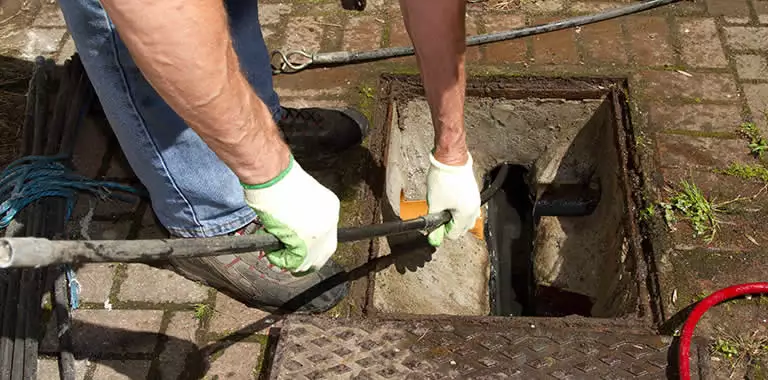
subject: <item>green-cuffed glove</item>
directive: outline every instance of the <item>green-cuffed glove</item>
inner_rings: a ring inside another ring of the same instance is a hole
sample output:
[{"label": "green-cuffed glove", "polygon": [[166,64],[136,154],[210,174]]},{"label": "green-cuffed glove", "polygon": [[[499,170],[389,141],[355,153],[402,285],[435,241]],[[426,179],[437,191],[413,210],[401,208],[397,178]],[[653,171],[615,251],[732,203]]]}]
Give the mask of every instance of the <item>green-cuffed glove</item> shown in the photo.
[{"label": "green-cuffed glove", "polygon": [[466,164],[462,166],[453,166],[444,164],[436,160],[434,156],[430,154],[430,166],[427,177],[427,194],[428,210],[429,214],[449,210],[452,215],[452,220],[446,224],[432,231],[428,236],[429,243],[436,248],[442,244],[444,237],[454,240],[465,234],[475,223],[480,214],[481,199],[474,173],[472,156],[470,155]]},{"label": "green-cuffed glove", "polygon": [[285,245],[284,249],[267,253],[267,258],[272,264],[291,272],[304,272],[311,269],[320,269],[337,249],[337,231],[339,219],[340,202],[337,196],[304,171],[298,163],[291,156],[288,168],[271,181],[258,185],[243,184],[246,202],[257,214],[266,232],[274,235]]}]

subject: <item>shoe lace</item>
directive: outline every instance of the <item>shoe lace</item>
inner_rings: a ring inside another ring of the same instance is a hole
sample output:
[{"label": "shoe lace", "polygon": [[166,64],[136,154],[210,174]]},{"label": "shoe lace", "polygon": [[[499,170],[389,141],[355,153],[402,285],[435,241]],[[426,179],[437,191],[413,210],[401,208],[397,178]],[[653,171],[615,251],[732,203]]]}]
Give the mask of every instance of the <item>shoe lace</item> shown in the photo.
[{"label": "shoe lace", "polygon": [[322,121],[322,117],[318,113],[311,109],[297,108],[293,108],[283,107],[284,112],[283,117],[284,122],[292,123],[298,121],[319,123]]}]

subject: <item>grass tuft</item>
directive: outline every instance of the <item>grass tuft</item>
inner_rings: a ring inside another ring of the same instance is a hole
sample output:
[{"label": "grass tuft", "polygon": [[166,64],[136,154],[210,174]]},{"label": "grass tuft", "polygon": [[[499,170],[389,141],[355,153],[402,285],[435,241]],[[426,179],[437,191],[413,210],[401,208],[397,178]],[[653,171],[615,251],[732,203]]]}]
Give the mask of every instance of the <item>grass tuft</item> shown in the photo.
[{"label": "grass tuft", "polygon": [[744,164],[734,163],[724,170],[716,170],[717,173],[725,174],[748,180],[759,180],[768,183],[768,168],[759,164]]},{"label": "grass tuft", "polygon": [[683,180],[680,185],[681,189],[675,192],[668,202],[662,202],[660,205],[664,211],[664,218],[667,224],[671,227],[677,220],[676,214],[681,214],[685,219],[689,220],[694,230],[694,236],[698,237],[709,233],[705,241],[709,242],[713,241],[716,232],[718,228],[718,220],[716,216],[717,207],[708,199],[704,195],[700,188],[691,182]]},{"label": "grass tuft", "polygon": [[759,129],[754,123],[750,122],[746,122],[741,125],[741,131],[749,140],[748,146],[752,155],[758,158],[762,159],[765,152],[768,151],[768,140],[764,137]]},{"label": "grass tuft", "polygon": [[206,323],[208,321],[213,317],[214,311],[213,307],[207,304],[200,303],[194,305],[194,318],[202,323]]}]

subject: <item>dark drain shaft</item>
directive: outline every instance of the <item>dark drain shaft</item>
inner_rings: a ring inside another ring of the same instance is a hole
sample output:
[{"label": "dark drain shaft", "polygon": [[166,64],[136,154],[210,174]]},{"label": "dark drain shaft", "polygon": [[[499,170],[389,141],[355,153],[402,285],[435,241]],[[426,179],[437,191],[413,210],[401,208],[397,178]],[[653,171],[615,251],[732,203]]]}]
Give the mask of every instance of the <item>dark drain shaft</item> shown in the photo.
[{"label": "dark drain shaft", "polygon": [[[554,288],[537,285],[534,278],[533,257],[537,220],[543,216],[558,216],[573,217],[590,215],[596,208],[600,198],[600,190],[592,188],[587,184],[579,185],[555,186],[543,193],[535,203],[533,192],[526,180],[529,176],[528,168],[518,165],[507,165],[508,173],[502,185],[488,202],[488,213],[485,229],[491,264],[491,275],[489,284],[491,309],[492,315],[505,316],[560,316],[572,314],[588,315],[591,308],[592,302],[588,297]],[[489,183],[493,182],[502,170],[504,166],[493,169],[487,179]]]}]

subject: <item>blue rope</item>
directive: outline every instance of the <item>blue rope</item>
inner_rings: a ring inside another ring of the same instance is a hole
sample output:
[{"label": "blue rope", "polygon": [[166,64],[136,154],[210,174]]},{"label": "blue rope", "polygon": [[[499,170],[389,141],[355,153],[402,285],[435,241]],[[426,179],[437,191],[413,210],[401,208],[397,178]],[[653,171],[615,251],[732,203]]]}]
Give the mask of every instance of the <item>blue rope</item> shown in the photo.
[{"label": "blue rope", "polygon": [[[93,180],[73,173],[69,167],[63,163],[70,158],[63,155],[56,156],[29,156],[18,159],[9,165],[0,175],[0,230],[5,229],[23,208],[43,198],[52,197],[64,198],[66,202],[66,210],[65,221],[69,221],[78,192],[85,192],[102,199],[110,197],[127,200],[120,192],[138,195],[144,195],[143,191],[132,187],[113,182]],[[70,305],[73,310],[79,308],[79,300],[80,286],[74,271],[70,265],[64,265],[64,269],[68,282],[70,293]]]},{"label": "blue rope", "polygon": [[105,199],[109,197],[125,199],[120,193],[143,195],[143,192],[133,187],[113,182],[93,180],[74,173],[63,163],[69,158],[65,156],[27,156],[12,162],[0,175],[0,229],[5,229],[23,208],[43,198],[52,197],[64,198],[67,203],[65,219],[69,221],[78,192],[88,193],[101,199]]}]

